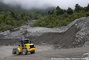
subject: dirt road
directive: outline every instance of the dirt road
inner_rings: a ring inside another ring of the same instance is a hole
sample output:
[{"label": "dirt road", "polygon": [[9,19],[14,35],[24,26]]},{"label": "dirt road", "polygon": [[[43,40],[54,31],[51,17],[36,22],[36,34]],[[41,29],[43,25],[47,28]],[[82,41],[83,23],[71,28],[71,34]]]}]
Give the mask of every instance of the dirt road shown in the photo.
[{"label": "dirt road", "polygon": [[11,52],[12,46],[2,46],[4,47],[0,47],[0,60],[51,60],[53,58],[63,58],[61,57],[68,58],[73,57],[73,58],[77,57],[81,57],[84,53],[88,53],[89,51],[89,47],[76,48],[68,49],[53,49],[53,47],[51,46],[37,46],[37,49],[35,54],[21,55],[20,56],[16,55],[12,55]]}]

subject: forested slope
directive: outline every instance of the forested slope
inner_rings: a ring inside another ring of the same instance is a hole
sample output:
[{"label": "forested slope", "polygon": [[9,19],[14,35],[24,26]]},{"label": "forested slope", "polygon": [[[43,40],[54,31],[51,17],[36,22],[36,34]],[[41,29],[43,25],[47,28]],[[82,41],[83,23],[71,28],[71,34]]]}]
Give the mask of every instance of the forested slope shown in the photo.
[{"label": "forested slope", "polygon": [[47,27],[51,27],[51,28],[55,27],[66,26],[67,25],[76,19],[83,17],[89,16],[89,5],[88,3],[87,7],[83,7],[78,4],[76,4],[75,7],[75,9],[70,8],[66,9],[63,9],[58,6],[55,8],[57,9],[49,10],[48,13],[49,16],[45,17],[42,18],[37,21],[32,25],[34,26]]},{"label": "forested slope", "polygon": [[29,20],[33,20],[36,19],[36,20],[42,17],[47,16],[48,9],[49,11],[51,8],[43,10],[41,9],[29,9],[31,10],[22,9],[20,6],[16,5],[18,6],[14,6],[6,5],[0,2],[0,31],[10,30],[11,29],[16,28],[25,24],[27,24],[25,23]]}]

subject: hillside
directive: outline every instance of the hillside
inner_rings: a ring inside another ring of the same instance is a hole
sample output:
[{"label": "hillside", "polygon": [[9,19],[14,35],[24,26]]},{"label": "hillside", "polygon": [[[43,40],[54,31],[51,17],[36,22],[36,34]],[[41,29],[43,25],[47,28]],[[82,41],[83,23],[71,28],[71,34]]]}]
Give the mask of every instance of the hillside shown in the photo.
[{"label": "hillside", "polygon": [[[23,9],[19,6],[14,7],[0,3],[0,31],[3,31],[1,32],[0,33],[0,45],[12,45],[17,44],[18,40],[20,40],[24,38],[27,38],[31,40],[36,44],[48,44],[56,46],[54,47],[62,48],[66,48],[81,47],[86,45],[87,46],[86,44],[89,44],[85,42],[89,41],[88,36],[89,30],[88,32],[89,27],[88,29],[89,25],[88,27],[89,21],[89,5],[86,7],[81,7],[81,6],[77,4],[76,3],[75,8],[74,10],[70,8],[66,9],[67,10],[62,9],[58,6],[57,5],[56,9],[51,9],[53,8],[43,10],[35,9],[29,10],[25,10]],[[81,18],[82,17],[84,18]]]},{"label": "hillside", "polygon": [[41,45],[48,44],[53,45],[58,48],[71,48],[75,47],[74,48],[76,47],[89,46],[89,43],[85,43],[89,41],[89,37],[88,39],[89,33],[89,24],[88,26],[89,22],[89,17],[82,17],[84,18],[80,18],[75,20],[70,24],[66,26],[58,28],[51,28],[37,27],[31,27],[29,22],[29,25],[26,25],[21,27],[16,30],[11,30],[13,31],[8,30],[4,32],[1,32],[0,35],[0,43],[1,41],[0,45],[9,45],[18,44],[18,40],[21,40],[23,37],[24,39],[24,37],[23,33],[27,33],[25,35],[25,37],[29,38],[32,42],[38,45],[41,44],[39,45],[43,44]]}]

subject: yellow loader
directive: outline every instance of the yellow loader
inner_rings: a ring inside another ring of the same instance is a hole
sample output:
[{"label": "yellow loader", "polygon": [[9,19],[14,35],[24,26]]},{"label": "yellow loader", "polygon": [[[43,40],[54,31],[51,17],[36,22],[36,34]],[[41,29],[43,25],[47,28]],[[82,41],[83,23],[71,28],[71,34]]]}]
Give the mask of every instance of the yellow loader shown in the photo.
[{"label": "yellow loader", "polygon": [[12,53],[13,54],[21,55],[19,54],[27,55],[29,51],[31,54],[34,54],[36,49],[34,45],[35,44],[30,43],[32,42],[28,40],[22,40],[21,39],[20,44],[17,48],[13,48]]}]

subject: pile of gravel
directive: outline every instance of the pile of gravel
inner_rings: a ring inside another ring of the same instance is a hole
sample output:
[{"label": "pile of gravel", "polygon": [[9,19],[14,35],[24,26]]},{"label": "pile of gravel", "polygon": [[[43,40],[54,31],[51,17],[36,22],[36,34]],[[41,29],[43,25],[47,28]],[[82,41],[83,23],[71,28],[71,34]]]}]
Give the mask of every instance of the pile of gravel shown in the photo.
[{"label": "pile of gravel", "polygon": [[[38,44],[51,44],[55,46],[56,47],[62,48],[66,48],[77,47],[86,46],[85,42],[86,43],[88,40],[89,42],[89,37],[88,39],[89,33],[89,17],[83,17],[75,20],[71,23],[69,25],[57,28],[53,28],[39,27],[31,27],[31,25],[33,22],[28,21],[30,22],[26,25],[12,30],[10,30],[3,32],[0,33],[0,43],[1,41],[4,45],[6,41],[7,43],[7,44],[13,43],[13,44],[17,43],[17,41],[22,39],[25,38],[25,37],[30,39],[33,43]],[[10,43],[9,42],[8,40],[10,40]],[[2,45],[1,42],[0,44]]]}]

